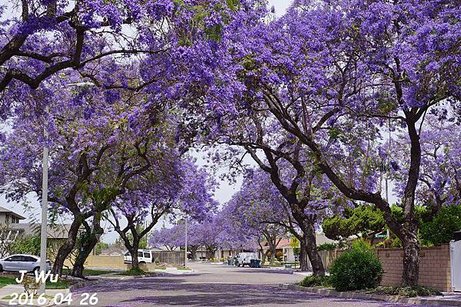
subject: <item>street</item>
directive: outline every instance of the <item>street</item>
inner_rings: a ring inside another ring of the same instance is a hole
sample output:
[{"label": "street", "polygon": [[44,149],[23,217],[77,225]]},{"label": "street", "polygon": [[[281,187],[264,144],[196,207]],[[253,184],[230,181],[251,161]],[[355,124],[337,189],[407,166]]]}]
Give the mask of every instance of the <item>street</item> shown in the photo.
[{"label": "street", "polygon": [[395,306],[398,305],[381,302],[350,300],[339,298],[328,298],[308,293],[280,288],[279,284],[299,282],[304,277],[296,274],[288,274],[284,271],[263,269],[239,268],[207,263],[192,263],[188,266],[194,269],[195,273],[183,275],[139,278],[122,280],[112,279],[90,286],[77,289],[73,294],[73,306],[78,306],[83,296],[87,297],[96,293],[98,300],[97,306],[127,307],[132,306],[265,306],[278,306],[282,305],[299,306]]}]

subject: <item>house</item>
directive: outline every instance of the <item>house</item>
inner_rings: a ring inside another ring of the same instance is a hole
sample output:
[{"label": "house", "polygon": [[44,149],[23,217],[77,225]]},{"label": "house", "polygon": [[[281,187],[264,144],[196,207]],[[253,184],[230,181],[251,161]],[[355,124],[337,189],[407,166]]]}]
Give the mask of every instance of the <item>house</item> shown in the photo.
[{"label": "house", "polygon": [[[47,240],[60,241],[64,240],[68,238],[68,231],[71,225],[63,224],[59,224],[57,225],[47,225]],[[41,229],[41,224],[37,223],[18,223],[16,224],[10,224],[9,227],[14,230],[19,230],[21,233],[21,235],[40,235]]]},{"label": "house", "polygon": [[[284,256],[282,257],[283,262],[295,262],[299,261],[299,241],[295,240],[295,241],[289,238],[282,238],[278,244],[276,250],[276,255]],[[317,246],[327,243],[335,243],[335,241],[327,238],[324,233],[316,233],[316,240]],[[270,248],[266,245],[264,250],[266,251]]]},{"label": "house", "polygon": [[[54,258],[57,252],[62,245],[67,240],[68,236],[68,231],[70,227],[70,224],[60,224],[56,225],[47,225],[47,254],[49,259]],[[15,231],[19,234],[16,236],[36,236],[40,237],[41,228],[41,224],[37,223],[18,223],[14,224],[10,224],[9,228],[13,231]]]},{"label": "house", "polygon": [[127,248],[120,246],[113,245],[101,250],[100,256],[110,256],[117,257],[124,256],[126,249]]},{"label": "house", "polygon": [[0,206],[0,224],[1,226],[8,225],[12,224],[19,223],[20,220],[24,220],[26,218],[6,208]]},{"label": "house", "polygon": [[13,226],[20,225],[18,221],[26,219],[21,215],[16,213],[6,208],[0,206],[0,240],[5,241],[14,241],[22,231],[17,228]]}]

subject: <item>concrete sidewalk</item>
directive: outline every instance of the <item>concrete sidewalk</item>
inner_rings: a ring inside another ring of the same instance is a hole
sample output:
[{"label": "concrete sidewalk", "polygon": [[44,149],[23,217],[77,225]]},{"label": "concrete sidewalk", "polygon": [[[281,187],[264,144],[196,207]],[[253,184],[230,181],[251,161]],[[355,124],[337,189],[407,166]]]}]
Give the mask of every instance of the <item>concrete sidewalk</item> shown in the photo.
[{"label": "concrete sidewalk", "polygon": [[[10,306],[9,302],[14,298],[13,295],[14,294],[22,295],[20,294],[25,293],[23,285],[8,285],[0,288],[0,306]],[[60,299],[64,297],[69,293],[69,289],[46,289],[45,295],[48,301],[44,304],[40,304],[42,306],[52,306],[54,303],[54,298]],[[34,300],[32,301],[34,306],[40,305],[37,302],[38,295],[34,295]],[[21,305],[21,301],[19,303],[17,298],[13,301],[17,305]],[[27,299],[28,304],[31,301]]]},{"label": "concrete sidewalk", "polygon": [[350,299],[374,300],[413,305],[436,306],[461,306],[461,293],[446,293],[442,296],[414,297],[403,297],[395,295],[391,295],[373,294],[357,292],[339,292],[332,289],[313,287],[304,287],[294,284],[282,284],[279,286],[283,289],[288,289],[311,293],[328,297],[332,297]]}]

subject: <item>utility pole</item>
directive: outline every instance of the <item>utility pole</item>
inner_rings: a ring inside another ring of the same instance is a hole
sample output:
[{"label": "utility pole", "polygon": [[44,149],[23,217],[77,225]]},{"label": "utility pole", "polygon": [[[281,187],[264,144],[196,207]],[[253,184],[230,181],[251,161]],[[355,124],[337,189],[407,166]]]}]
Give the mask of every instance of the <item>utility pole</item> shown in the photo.
[{"label": "utility pole", "polygon": [[[48,171],[49,151],[48,144],[45,143],[43,150],[42,171],[42,201],[41,224],[40,259],[40,272],[46,273],[46,264],[47,232],[47,220],[48,198]],[[48,133],[46,125],[46,118],[44,121],[44,136],[45,142],[48,142]],[[46,282],[40,283],[39,294],[45,293]],[[45,112],[45,116],[47,116],[49,112],[49,108],[47,105]]]},{"label": "utility pole", "polygon": [[[386,191],[386,201],[389,205],[389,196],[388,181],[390,174],[390,170],[388,166],[386,169],[385,187]],[[392,120],[388,119],[388,132],[389,134],[388,139],[389,137],[388,144],[388,156],[387,158],[388,160],[391,152],[391,142],[392,138],[391,131],[391,121]],[[386,231],[387,237],[387,239],[390,239],[390,232],[388,226]]]},{"label": "utility pole", "polygon": [[188,221],[187,216],[186,214],[185,223],[185,251],[184,266],[187,267],[187,263],[188,257],[187,259],[188,245]]}]

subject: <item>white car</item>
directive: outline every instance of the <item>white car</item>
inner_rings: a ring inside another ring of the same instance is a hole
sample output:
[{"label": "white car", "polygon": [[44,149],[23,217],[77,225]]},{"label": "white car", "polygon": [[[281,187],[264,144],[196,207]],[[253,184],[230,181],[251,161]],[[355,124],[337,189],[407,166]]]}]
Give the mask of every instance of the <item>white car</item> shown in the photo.
[{"label": "white car", "polygon": [[241,252],[243,253],[239,253],[236,258],[236,263],[238,267],[247,265],[249,266],[251,262],[251,260],[256,259],[254,260],[258,259],[258,257],[257,253],[251,252]]},{"label": "white car", "polygon": [[[40,270],[40,258],[36,256],[32,255],[22,254],[16,254],[0,259],[0,272],[3,271],[19,272],[21,270],[25,270],[29,272],[34,272]],[[51,261],[46,260],[46,271],[51,271]]]},{"label": "white car", "polygon": [[[140,249],[138,251],[138,263],[142,264],[143,263],[153,263],[154,261],[154,259],[152,251],[148,250]],[[131,254],[128,250],[124,255],[124,263],[127,264],[131,264],[132,260]]]}]

